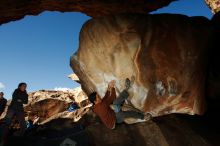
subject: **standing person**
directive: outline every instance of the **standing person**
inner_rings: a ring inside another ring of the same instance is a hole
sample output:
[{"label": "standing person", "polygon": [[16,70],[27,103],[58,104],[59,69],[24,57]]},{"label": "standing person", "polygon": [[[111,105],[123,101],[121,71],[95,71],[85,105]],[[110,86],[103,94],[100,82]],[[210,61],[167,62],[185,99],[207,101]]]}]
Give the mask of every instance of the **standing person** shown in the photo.
[{"label": "standing person", "polygon": [[7,114],[6,115],[5,120],[6,126],[4,127],[3,136],[3,140],[4,142],[6,137],[7,137],[9,129],[8,131],[8,129],[11,123],[14,116],[16,116],[16,118],[19,123],[20,127],[20,131],[18,132],[18,136],[23,136],[26,129],[26,124],[24,115],[24,111],[23,104],[27,104],[28,102],[28,95],[26,91],[27,85],[26,83],[21,83],[17,86],[19,87],[13,92],[11,104],[9,105]]},{"label": "standing person", "polygon": [[7,103],[7,101],[4,97],[4,93],[2,92],[0,92],[0,117],[1,115],[4,111]]}]

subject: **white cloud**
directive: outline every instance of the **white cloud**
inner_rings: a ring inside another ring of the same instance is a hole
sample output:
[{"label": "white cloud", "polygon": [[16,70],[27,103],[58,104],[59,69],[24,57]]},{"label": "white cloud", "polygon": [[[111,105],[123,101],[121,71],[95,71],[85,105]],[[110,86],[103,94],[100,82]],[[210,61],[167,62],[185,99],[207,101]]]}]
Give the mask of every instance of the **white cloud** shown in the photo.
[{"label": "white cloud", "polygon": [[65,91],[72,90],[70,88],[62,87],[55,87],[54,90],[57,91]]},{"label": "white cloud", "polygon": [[1,81],[0,83],[0,89],[4,89],[5,87],[5,86]]}]

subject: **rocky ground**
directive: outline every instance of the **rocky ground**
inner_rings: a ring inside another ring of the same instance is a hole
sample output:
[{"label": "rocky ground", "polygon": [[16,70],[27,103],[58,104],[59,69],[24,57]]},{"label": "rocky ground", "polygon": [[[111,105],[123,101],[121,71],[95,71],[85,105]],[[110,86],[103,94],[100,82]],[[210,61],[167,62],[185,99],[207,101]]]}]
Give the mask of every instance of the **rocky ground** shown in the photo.
[{"label": "rocky ground", "polygon": [[68,138],[77,143],[77,146],[111,146],[115,145],[120,146],[216,146],[220,145],[220,125],[219,127],[220,120],[216,117],[220,116],[219,111],[220,109],[219,104],[220,102],[214,101],[216,102],[209,102],[209,109],[204,116],[197,116],[181,115],[173,114],[165,116],[157,117],[152,120],[147,122],[130,125],[125,124],[117,125],[116,129],[112,130],[107,129],[97,118],[93,116],[92,112],[87,113],[82,119],[75,123],[71,119],[65,118],[54,119],[47,123],[39,126],[32,130],[26,133],[26,137],[20,138],[11,136],[8,141],[8,146],[13,146],[18,144],[25,146],[59,146]]},{"label": "rocky ground", "polygon": [[[20,145],[25,146],[65,146],[64,142],[76,143],[77,146],[111,146],[115,145],[120,146],[220,146],[220,127],[219,125],[220,121],[218,118],[220,115],[219,111],[220,109],[220,101],[216,98],[212,98],[208,100],[208,109],[204,116],[195,116],[175,114],[157,117],[147,122],[134,124],[131,125],[125,124],[116,125],[116,129],[112,130],[107,129],[93,113],[89,108],[90,105],[87,98],[80,88],[78,88],[71,91],[51,91],[45,90],[34,92],[29,94],[29,104],[25,106],[26,115],[26,119],[36,114],[40,117],[39,124],[30,130],[27,131],[24,137],[16,137],[13,135],[17,130],[11,130],[7,145],[8,146]],[[74,101],[76,102],[82,107],[78,110],[73,112],[67,112],[68,105]]]}]

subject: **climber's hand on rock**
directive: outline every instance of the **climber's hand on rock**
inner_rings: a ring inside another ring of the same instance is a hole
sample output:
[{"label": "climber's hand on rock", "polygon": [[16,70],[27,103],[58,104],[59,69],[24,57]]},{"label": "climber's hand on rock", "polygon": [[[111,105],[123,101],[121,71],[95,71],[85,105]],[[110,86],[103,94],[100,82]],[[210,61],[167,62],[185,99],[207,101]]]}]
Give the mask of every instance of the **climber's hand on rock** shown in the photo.
[{"label": "climber's hand on rock", "polygon": [[115,80],[113,80],[109,82],[108,87],[110,89],[114,88],[115,86]]}]

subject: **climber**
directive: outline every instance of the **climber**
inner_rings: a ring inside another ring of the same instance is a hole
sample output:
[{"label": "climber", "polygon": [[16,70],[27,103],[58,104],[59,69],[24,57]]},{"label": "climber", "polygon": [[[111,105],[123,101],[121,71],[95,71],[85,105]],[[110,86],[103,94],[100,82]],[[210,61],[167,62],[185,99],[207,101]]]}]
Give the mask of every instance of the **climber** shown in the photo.
[{"label": "climber", "polygon": [[128,91],[131,85],[134,81],[134,77],[130,78],[132,79],[131,81],[127,78],[125,81],[125,87],[126,87],[120,94],[118,98],[116,98],[115,83],[115,81],[114,80],[109,83],[108,86],[107,91],[103,99],[95,92],[94,92],[89,95],[89,99],[93,104],[93,109],[94,113],[98,115],[98,116],[105,125],[106,127],[110,129],[114,129],[116,123],[121,123],[127,118],[132,118],[146,120],[148,120],[152,117],[148,114],[146,114],[146,115],[140,112],[132,111],[122,111],[121,108],[122,105],[129,95]]},{"label": "climber", "polygon": [[0,92],[0,117],[1,115],[4,111],[7,103],[7,101],[4,97],[4,93],[2,92]]},{"label": "climber", "polygon": [[8,110],[5,119],[6,126],[5,124],[3,131],[2,141],[5,141],[9,131],[9,127],[11,123],[14,116],[15,116],[19,123],[20,127],[20,129],[18,133],[18,136],[23,136],[23,135],[25,132],[26,128],[26,124],[24,115],[24,111],[23,104],[27,104],[28,102],[28,95],[26,91],[27,85],[26,83],[20,83],[18,86],[18,87],[14,92],[12,96],[12,100],[10,106],[9,104]]}]

